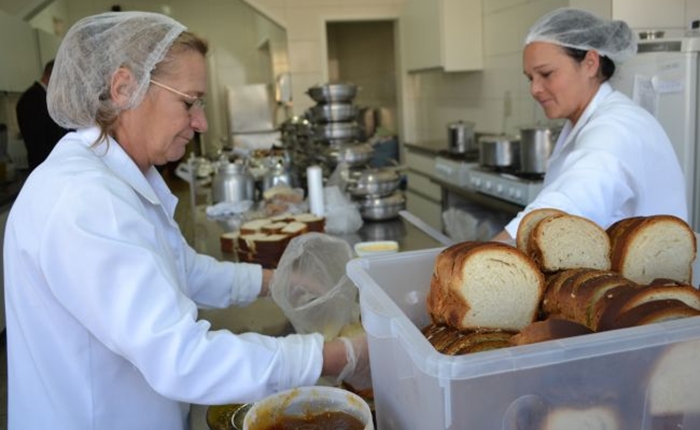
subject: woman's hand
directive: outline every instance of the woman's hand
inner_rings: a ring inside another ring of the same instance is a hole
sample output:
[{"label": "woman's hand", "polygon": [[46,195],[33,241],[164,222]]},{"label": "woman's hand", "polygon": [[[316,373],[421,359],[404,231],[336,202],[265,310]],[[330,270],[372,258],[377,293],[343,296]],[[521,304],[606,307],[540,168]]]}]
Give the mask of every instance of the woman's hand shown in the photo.
[{"label": "woman's hand", "polygon": [[258,297],[267,297],[271,295],[270,287],[270,283],[275,270],[269,269],[263,269],[262,284],[260,292]]},{"label": "woman's hand", "polygon": [[336,376],[339,382],[344,382],[350,386],[355,390],[359,391],[371,388],[371,377],[369,357],[369,351],[366,334],[364,333],[351,337],[341,337],[332,341],[328,342],[324,345],[323,354],[324,360],[322,372],[322,376]]}]

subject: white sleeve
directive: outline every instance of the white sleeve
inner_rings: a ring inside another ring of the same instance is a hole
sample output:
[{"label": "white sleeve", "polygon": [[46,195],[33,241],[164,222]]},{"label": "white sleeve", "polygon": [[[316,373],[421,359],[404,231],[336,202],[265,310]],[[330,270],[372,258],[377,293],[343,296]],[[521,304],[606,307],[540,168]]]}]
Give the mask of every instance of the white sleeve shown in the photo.
[{"label": "white sleeve", "polygon": [[[185,293],[180,256],[172,255],[173,245],[162,233],[163,226],[153,221],[159,211],[148,212],[132,190],[103,178],[96,178],[91,183],[65,187],[44,227],[39,262],[41,271],[55,298],[92,337],[134,366],[154,390],[167,397],[192,403],[207,404],[253,401],[278,390],[316,383],[321,371],[323,338],[319,335],[291,336],[287,338],[273,338],[256,334],[236,335],[226,330],[210,331],[209,322],[197,319],[196,305]],[[199,269],[209,275],[221,268],[220,277],[234,274],[229,265]]]}]

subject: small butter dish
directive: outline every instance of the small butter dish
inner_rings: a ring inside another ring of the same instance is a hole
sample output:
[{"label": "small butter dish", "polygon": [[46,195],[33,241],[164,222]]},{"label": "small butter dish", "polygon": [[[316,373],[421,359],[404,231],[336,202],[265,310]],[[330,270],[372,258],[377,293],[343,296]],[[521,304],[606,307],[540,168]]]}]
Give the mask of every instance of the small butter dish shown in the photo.
[{"label": "small butter dish", "polygon": [[397,241],[368,241],[354,244],[354,252],[360,257],[365,257],[395,253],[399,251],[399,247]]}]

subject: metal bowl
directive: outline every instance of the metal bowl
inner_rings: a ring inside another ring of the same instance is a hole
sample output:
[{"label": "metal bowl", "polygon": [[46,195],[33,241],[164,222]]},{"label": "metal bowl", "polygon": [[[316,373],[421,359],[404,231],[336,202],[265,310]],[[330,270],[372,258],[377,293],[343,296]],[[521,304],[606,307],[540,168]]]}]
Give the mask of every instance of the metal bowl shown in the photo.
[{"label": "metal bowl", "polygon": [[379,197],[371,196],[364,199],[359,202],[359,208],[362,219],[376,221],[392,219],[398,217],[400,211],[406,209],[406,201],[402,191],[396,191],[388,196],[383,196]]},{"label": "metal bowl", "polygon": [[357,92],[357,86],[351,83],[328,83],[326,84],[317,85],[308,89],[307,93],[312,99],[318,103],[347,103],[353,100]]},{"label": "metal bowl", "polygon": [[336,122],[353,121],[357,119],[358,109],[355,105],[347,103],[332,103],[328,104],[318,104],[309,109],[309,113],[312,121],[321,123]]},{"label": "metal bowl", "polygon": [[315,137],[320,140],[331,141],[329,140],[344,141],[355,140],[359,133],[359,126],[354,122],[330,122],[332,123],[318,124],[315,127]]},{"label": "metal bowl", "polygon": [[395,192],[400,183],[400,176],[396,170],[391,168],[376,168],[374,169],[369,169],[354,171],[349,174],[347,191],[354,197],[376,197],[387,196]]},{"label": "metal bowl", "polygon": [[374,152],[374,148],[371,144],[367,143],[349,142],[351,143],[330,146],[327,151],[329,160],[336,165],[342,162],[346,163],[350,167],[364,166],[372,159]]}]

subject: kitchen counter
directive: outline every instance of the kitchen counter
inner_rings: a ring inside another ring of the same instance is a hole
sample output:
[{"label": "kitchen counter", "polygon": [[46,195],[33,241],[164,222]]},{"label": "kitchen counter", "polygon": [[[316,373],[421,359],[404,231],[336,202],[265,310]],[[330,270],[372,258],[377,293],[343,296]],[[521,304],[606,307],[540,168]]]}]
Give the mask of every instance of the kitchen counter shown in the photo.
[{"label": "kitchen counter", "polygon": [[[276,304],[270,298],[262,298],[245,308],[233,308],[221,310],[204,310],[200,312],[200,317],[211,322],[213,329],[227,329],[237,333],[251,331],[277,336],[291,333],[293,329]],[[398,242],[400,251],[407,251],[442,247],[440,243],[401,218],[377,222],[365,222],[358,232],[341,237],[351,245],[357,242],[375,240],[394,240]],[[200,252],[205,253],[219,259],[234,261],[234,255],[221,253],[219,238],[222,233],[234,229],[231,225],[224,222],[213,221],[207,218],[202,206],[196,213],[194,246]],[[193,405],[190,414],[191,430],[209,430],[206,421],[207,405]]]},{"label": "kitchen counter", "polygon": [[404,146],[408,149],[417,152],[421,152],[427,155],[437,156],[440,153],[448,150],[449,149],[447,140],[435,139],[437,140],[433,140],[421,141],[414,143],[404,142]]}]

